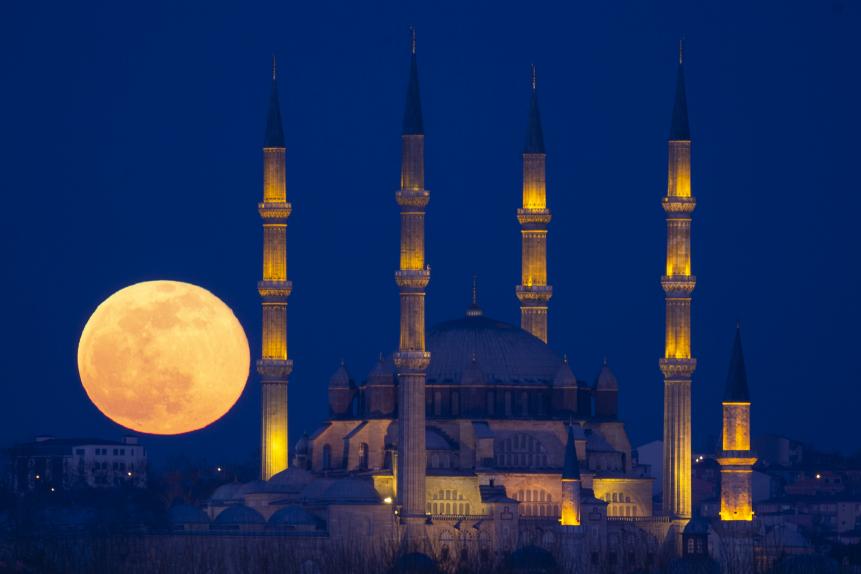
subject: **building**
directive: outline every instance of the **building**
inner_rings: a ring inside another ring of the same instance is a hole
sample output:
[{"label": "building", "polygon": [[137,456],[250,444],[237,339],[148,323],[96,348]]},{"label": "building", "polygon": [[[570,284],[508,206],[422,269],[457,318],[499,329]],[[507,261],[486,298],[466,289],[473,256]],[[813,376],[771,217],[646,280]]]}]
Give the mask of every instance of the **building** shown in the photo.
[{"label": "building", "polygon": [[[514,291],[522,313],[519,327],[495,319],[480,306],[477,285],[454,318],[428,328],[425,323],[425,299],[431,271],[426,261],[424,224],[432,194],[425,188],[424,134],[415,39],[413,34],[402,134],[401,184],[395,195],[401,218],[400,264],[395,273],[401,310],[399,348],[379,357],[368,374],[358,376],[343,362],[337,366],[327,386],[330,415],[311,435],[299,438],[287,467],[287,378],[292,366],[287,354],[286,221],[291,209],[286,199],[283,134],[274,75],[264,148],[264,195],[259,209],[264,221],[263,281],[258,285],[264,308],[263,343],[258,369],[263,387],[261,480],[218,487],[201,515],[188,509],[176,512],[175,531],[289,536],[315,549],[360,545],[364,556],[378,555],[367,549],[388,546],[432,556],[435,560],[494,561],[512,553],[540,550],[566,566],[620,572],[650,567],[667,547],[681,554],[684,532],[692,516],[690,392],[696,361],[691,355],[690,306],[695,277],[691,274],[690,225],[695,202],[691,194],[690,131],[688,123],[683,61],[680,52],[669,142],[668,191],[663,203],[667,221],[667,263],[661,282],[666,299],[665,353],[659,364],[664,377],[664,441],[659,464],[639,464],[617,407],[623,387],[606,360],[591,370],[589,365],[572,365],[554,349],[547,324],[551,295],[546,244],[551,219],[545,175],[546,154],[539,110],[536,72],[532,69],[527,131],[523,154],[522,202],[516,212],[522,235],[521,278]],[[661,467],[663,508],[655,511],[651,466]]]},{"label": "building", "polygon": [[136,437],[128,436],[119,441],[90,438],[57,438],[49,436],[39,436],[34,441],[16,445],[8,449],[11,477],[10,483],[14,492],[46,491],[65,490],[84,487],[101,488],[120,486],[145,487],[147,479],[147,453]]}]

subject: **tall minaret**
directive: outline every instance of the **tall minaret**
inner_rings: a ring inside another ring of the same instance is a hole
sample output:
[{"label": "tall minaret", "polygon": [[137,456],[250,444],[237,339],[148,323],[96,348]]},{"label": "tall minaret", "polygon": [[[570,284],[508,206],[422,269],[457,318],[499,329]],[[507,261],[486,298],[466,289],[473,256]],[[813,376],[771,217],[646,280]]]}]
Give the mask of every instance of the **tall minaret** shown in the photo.
[{"label": "tall minaret", "polygon": [[400,294],[400,338],[399,349],[394,358],[399,384],[398,407],[399,411],[397,492],[401,518],[407,526],[407,538],[417,535],[412,527],[425,521],[426,496],[425,487],[426,463],[425,434],[425,390],[426,370],[430,362],[430,354],[425,349],[425,289],[429,281],[430,270],[425,261],[424,238],[424,219],[430,193],[424,188],[424,134],[418,84],[415,35],[412,30],[411,45],[411,61],[402,134],[401,187],[395,194],[401,215],[400,268],[395,275]]},{"label": "tall minaret", "polygon": [[531,100],[526,141],[522,156],[523,168],[522,206],[516,213],[521,226],[522,242],[522,261],[521,284],[516,287],[516,293],[521,305],[521,327],[546,343],[548,339],[548,304],[552,294],[552,288],[547,282],[547,262],[546,251],[547,229],[552,215],[546,204],[545,166],[546,156],[538,105],[536,72],[533,64],[531,83]]},{"label": "tall minaret", "polygon": [[691,354],[690,313],[691,299],[696,280],[691,271],[690,230],[695,201],[691,194],[691,139],[689,127],[685,91],[682,45],[680,43],[676,91],[668,147],[668,190],[663,202],[667,224],[666,273],[661,279],[666,305],[665,354],[659,363],[664,377],[664,435],[663,509],[666,514],[679,519],[689,519],[691,514],[691,379],[697,363]]},{"label": "tall minaret", "polygon": [[752,467],[757,461],[750,444],[750,409],[751,405],[739,327],[737,327],[722,406],[723,412],[722,449],[718,457],[721,470],[721,503],[720,516],[722,521],[749,521],[753,519],[752,500]]},{"label": "tall minaret", "polygon": [[286,201],[285,158],[285,145],[277,89],[275,61],[273,57],[271,98],[263,147],[263,201],[257,205],[263,222],[263,274],[258,286],[262,304],[262,347],[261,356],[256,365],[261,378],[262,435],[261,440],[261,476],[264,481],[288,467],[288,379],[292,369],[292,361],[288,359],[287,340],[287,301],[293,286],[287,278],[286,240],[287,220],[291,212],[291,204]]}]

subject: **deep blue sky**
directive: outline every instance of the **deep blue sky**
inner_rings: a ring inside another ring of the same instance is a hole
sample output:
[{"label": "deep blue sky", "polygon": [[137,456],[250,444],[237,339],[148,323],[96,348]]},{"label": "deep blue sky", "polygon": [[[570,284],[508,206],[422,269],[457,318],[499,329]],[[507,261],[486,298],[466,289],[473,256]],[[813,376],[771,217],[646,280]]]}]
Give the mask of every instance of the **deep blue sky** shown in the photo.
[{"label": "deep blue sky", "polygon": [[[0,404],[0,437],[4,443],[42,433],[115,436],[123,432],[91,406],[79,382],[75,363],[78,337],[90,313],[109,293],[138,281],[160,278],[190,281],[212,290],[236,311],[258,353],[260,248],[261,145],[269,88],[270,57],[277,53],[288,156],[288,195],[294,206],[289,233],[291,354],[296,363],[289,396],[293,440],[325,417],[327,379],[342,357],[360,379],[380,352],[396,348],[398,301],[392,273],[397,268],[399,135],[408,65],[408,25],[416,24],[427,141],[428,259],[433,268],[427,315],[430,324],[462,315],[468,301],[470,276],[478,272],[485,313],[515,323],[519,315],[513,288],[519,277],[520,156],[527,114],[530,62],[536,62],[547,149],[550,209],[551,345],[569,356],[578,376],[592,381],[605,354],[620,378],[622,415],[636,444],[661,436],[662,383],[657,364],[663,345],[663,296],[660,285],[666,229],[659,199],[665,192],[666,152],[678,37],[685,35],[689,106],[694,143],[694,262],[693,347],[699,362],[694,389],[694,445],[719,432],[719,406],[736,319],[741,319],[753,401],[753,432],[777,432],[836,448],[856,450],[860,376],[859,159],[861,148],[861,4],[850,2],[632,2],[425,2],[127,3],[7,2],[0,18],[0,180],[2,184],[3,400]],[[216,461],[252,458],[259,435],[258,382],[254,376],[236,407],[210,429],[180,437],[147,439],[157,457],[182,452]]]}]

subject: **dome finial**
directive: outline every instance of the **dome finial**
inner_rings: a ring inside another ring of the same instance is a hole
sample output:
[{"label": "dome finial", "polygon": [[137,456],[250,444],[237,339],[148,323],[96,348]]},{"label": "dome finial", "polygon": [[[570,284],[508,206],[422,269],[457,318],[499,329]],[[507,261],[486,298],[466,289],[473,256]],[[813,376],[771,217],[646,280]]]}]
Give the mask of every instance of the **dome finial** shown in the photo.
[{"label": "dome finial", "polygon": [[272,59],[272,77],[273,81],[277,79],[277,63],[275,54],[273,54]]},{"label": "dome finial", "polygon": [[563,364],[567,365],[568,363],[568,357],[566,352],[564,355],[563,353]]},{"label": "dome finial", "polygon": [[483,311],[481,309],[478,304],[478,289],[477,274],[473,274],[472,280],[472,284],[471,303],[466,313],[467,317],[478,317],[483,315]]},{"label": "dome finial", "polygon": [[603,358],[603,366],[608,366],[608,359],[606,355]]},{"label": "dome finial", "polygon": [[414,26],[410,26],[409,31],[410,29],[411,41],[411,54],[415,55],[416,53],[416,33],[415,28]]},{"label": "dome finial", "polygon": [[532,90],[534,93],[537,89],[537,76],[535,63],[531,64],[531,80]]},{"label": "dome finial", "polygon": [[683,64],[684,54],[684,37],[682,36],[679,41],[679,64]]}]

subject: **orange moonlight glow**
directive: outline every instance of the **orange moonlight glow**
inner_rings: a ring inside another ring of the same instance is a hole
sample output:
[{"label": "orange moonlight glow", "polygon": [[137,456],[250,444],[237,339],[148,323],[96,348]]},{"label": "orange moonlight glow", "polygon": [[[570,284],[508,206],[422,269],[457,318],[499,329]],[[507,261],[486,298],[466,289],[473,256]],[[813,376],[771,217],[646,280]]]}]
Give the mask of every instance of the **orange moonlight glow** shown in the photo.
[{"label": "orange moonlight glow", "polygon": [[140,432],[156,434],[180,434],[205,427],[223,416],[240,397],[249,374],[250,351],[244,330],[232,312],[221,300],[205,289],[186,283],[170,281],[150,281],[136,284],[118,291],[98,306],[83,330],[78,349],[78,368],[83,385],[89,397],[102,413],[119,424]]}]

